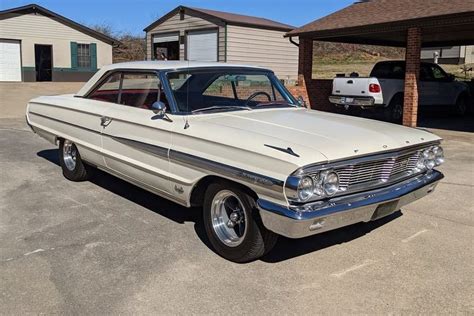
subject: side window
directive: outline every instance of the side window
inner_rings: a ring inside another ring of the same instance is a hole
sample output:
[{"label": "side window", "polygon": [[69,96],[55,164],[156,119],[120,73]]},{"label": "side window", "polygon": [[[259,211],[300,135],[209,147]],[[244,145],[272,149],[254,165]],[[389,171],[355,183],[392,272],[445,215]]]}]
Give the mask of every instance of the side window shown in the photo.
[{"label": "side window", "polygon": [[153,103],[160,100],[164,101],[164,95],[160,97],[161,91],[160,82],[156,74],[152,73],[130,73],[124,72],[122,82],[122,86],[120,100],[120,104],[143,109],[151,109]]},{"label": "side window", "polygon": [[444,71],[438,66],[432,65],[431,68],[433,74],[433,78],[436,80],[446,80],[447,78],[447,77]]},{"label": "side window", "polygon": [[119,73],[113,73],[97,88],[87,97],[90,99],[107,102],[118,103],[118,99],[119,95],[121,74]]},{"label": "side window", "polygon": [[431,67],[425,64],[422,64],[420,70],[420,79],[423,81],[433,81],[433,75]]}]

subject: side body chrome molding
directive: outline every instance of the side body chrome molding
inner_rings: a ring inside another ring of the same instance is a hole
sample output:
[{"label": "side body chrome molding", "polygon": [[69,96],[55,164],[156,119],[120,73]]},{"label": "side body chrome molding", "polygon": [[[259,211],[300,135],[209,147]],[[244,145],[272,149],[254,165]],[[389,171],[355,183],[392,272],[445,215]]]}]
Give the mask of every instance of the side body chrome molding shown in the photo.
[{"label": "side body chrome molding", "polygon": [[[169,161],[180,164],[184,166],[192,166],[201,170],[227,178],[240,180],[249,184],[279,193],[283,198],[283,191],[284,181],[228,165],[207,159],[171,149],[134,140],[127,138],[112,135],[102,132],[103,133],[81,126],[34,112],[30,112],[30,114],[36,115],[44,118],[101,135],[105,137],[109,137],[116,141],[133,148],[153,155],[161,159],[169,159]],[[102,152],[101,154],[106,154]]]}]

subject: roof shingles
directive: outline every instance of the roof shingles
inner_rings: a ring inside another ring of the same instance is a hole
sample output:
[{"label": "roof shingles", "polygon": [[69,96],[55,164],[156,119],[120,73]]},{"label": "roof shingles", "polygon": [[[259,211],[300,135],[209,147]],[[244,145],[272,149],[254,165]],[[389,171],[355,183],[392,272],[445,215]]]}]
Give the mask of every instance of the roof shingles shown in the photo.
[{"label": "roof shingles", "polygon": [[474,12],[474,0],[371,0],[370,0],[355,3],[341,10],[305,25],[292,31],[287,34],[289,36],[295,36],[307,33],[356,27],[413,20],[432,17],[463,13]]}]

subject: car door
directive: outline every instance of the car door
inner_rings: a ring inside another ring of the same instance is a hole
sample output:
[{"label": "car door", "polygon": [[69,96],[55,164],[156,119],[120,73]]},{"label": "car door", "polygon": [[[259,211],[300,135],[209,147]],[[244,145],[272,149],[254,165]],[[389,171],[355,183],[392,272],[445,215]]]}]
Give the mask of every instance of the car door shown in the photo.
[{"label": "car door", "polygon": [[113,173],[134,183],[161,194],[169,194],[170,190],[169,159],[168,154],[171,142],[171,134],[174,124],[171,120],[160,118],[152,111],[152,105],[162,97],[159,78],[155,72],[125,71],[121,73],[121,86],[118,103],[111,106],[104,114],[102,140],[104,157],[106,166]]},{"label": "car door", "polygon": [[429,106],[438,105],[440,101],[439,98],[439,83],[434,79],[431,67],[427,63],[422,63],[420,70],[420,82],[419,97],[419,101],[420,105],[427,105]]},{"label": "car door", "polygon": [[438,86],[438,99],[439,104],[444,105],[453,105],[456,103],[456,99],[458,91],[454,87],[453,80],[449,78],[448,74],[439,66],[433,63],[430,67],[433,74],[433,79],[437,82]]}]

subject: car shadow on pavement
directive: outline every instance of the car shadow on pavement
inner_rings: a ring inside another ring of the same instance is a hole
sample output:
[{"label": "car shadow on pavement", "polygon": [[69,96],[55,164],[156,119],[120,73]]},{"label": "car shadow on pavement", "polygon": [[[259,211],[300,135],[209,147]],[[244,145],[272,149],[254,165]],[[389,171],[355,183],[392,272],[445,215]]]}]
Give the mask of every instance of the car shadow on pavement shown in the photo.
[{"label": "car shadow on pavement", "polygon": [[[90,182],[121,197],[126,199],[168,219],[180,224],[187,222],[193,222],[195,231],[198,237],[209,249],[213,249],[206,235],[201,216],[201,208],[187,208],[165,199],[118,178],[100,170],[95,169]],[[291,239],[280,236],[275,248],[269,253],[260,259],[264,262],[273,263],[283,261],[340,244],[359,238],[369,233],[373,230],[403,215],[401,210],[388,216],[373,222],[357,224],[320,234],[301,239]],[[58,149],[50,149],[37,152],[38,156],[58,166],[59,166]]]},{"label": "car shadow on pavement", "polygon": [[263,257],[261,260],[268,263],[274,263],[283,261],[317,251],[337,245],[348,242],[363,236],[380,227],[404,215],[400,209],[399,211],[378,220],[366,223],[360,223],[304,238],[300,239],[292,239],[280,236],[278,242],[272,251]]}]

